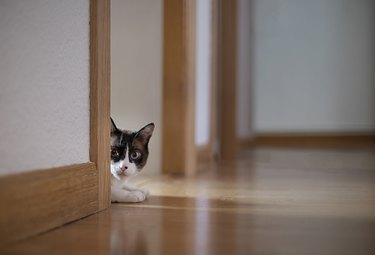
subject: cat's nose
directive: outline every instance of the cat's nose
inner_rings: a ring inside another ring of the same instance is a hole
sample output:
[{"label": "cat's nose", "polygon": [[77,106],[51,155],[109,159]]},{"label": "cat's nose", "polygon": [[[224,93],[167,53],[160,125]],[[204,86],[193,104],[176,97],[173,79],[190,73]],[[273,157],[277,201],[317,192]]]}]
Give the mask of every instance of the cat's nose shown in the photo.
[{"label": "cat's nose", "polygon": [[123,171],[128,169],[128,166],[123,166],[122,169]]}]

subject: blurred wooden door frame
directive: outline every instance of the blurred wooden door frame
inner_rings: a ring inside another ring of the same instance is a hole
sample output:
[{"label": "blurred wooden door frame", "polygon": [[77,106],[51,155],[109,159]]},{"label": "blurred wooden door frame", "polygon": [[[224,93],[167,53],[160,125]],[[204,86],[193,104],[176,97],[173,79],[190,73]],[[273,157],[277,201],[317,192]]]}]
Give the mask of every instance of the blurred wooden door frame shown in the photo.
[{"label": "blurred wooden door frame", "polygon": [[236,79],[237,67],[236,63],[237,59],[237,0],[211,0],[211,93],[210,98],[211,102],[210,107],[210,139],[208,144],[203,146],[197,146],[197,154],[198,162],[206,162],[214,159],[225,160],[233,160],[236,154],[238,143],[236,128],[237,120],[236,97]]},{"label": "blurred wooden door frame", "polygon": [[218,83],[218,122],[218,156],[220,160],[234,160],[237,150],[237,131],[236,133],[237,123],[236,96],[237,90],[237,30],[237,0],[217,0],[218,8],[218,73],[217,77]]},{"label": "blurred wooden door frame", "polygon": [[4,176],[0,177],[0,199],[1,203],[0,222],[0,246],[38,234],[105,209],[110,206],[110,173],[109,169],[110,159],[110,50],[110,0],[90,0],[90,128],[90,137],[89,154],[90,162],[86,163],[33,171],[29,172]]},{"label": "blurred wooden door frame", "polygon": [[[163,125],[162,138],[163,142],[162,161],[163,173],[171,173],[175,174],[192,175],[196,174],[197,154],[198,150],[195,144],[195,35],[196,9],[196,0],[164,0],[164,31],[163,62]],[[236,118],[236,88],[237,4],[237,0],[211,0],[212,12],[212,19],[211,34],[212,38],[211,65],[211,86],[212,92],[211,96],[210,137],[209,143],[204,149],[206,154],[211,160],[217,153],[219,159],[228,160],[234,159],[237,149]]]},{"label": "blurred wooden door frame", "polygon": [[163,122],[162,139],[163,143],[162,152],[162,165],[163,173],[168,173],[188,175],[194,175],[196,171],[195,132],[195,10],[195,0],[164,0],[164,13],[163,72]]}]

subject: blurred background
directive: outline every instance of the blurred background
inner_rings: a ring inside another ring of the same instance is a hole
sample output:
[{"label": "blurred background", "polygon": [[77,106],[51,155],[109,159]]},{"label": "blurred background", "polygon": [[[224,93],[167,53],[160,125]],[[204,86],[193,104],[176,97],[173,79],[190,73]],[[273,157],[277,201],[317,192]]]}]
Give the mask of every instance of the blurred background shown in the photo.
[{"label": "blurred background", "polygon": [[[374,134],[375,128],[375,31],[373,25],[375,21],[375,2],[371,0],[318,0],[314,1],[276,0],[238,0],[234,12],[235,38],[231,38],[235,45],[232,58],[235,64],[235,76],[230,89],[234,91],[234,122],[236,148],[248,147],[274,137],[339,137]],[[156,123],[156,130],[151,142],[151,158],[146,172],[154,174],[162,173],[163,135],[163,125],[168,125],[163,120],[163,102],[170,99],[162,97],[167,74],[163,73],[163,58],[167,57],[163,45],[168,23],[165,17],[168,1],[156,0],[112,0],[111,57],[112,116],[121,128],[137,129],[152,121]],[[223,79],[222,74],[226,69],[220,69],[221,51],[225,33],[217,28],[223,18],[223,1],[197,0],[195,8],[194,27],[195,41],[195,76],[187,86],[194,86],[194,134],[196,151],[202,152],[207,145],[213,146],[210,156],[220,158],[220,136],[221,117],[228,109],[220,105],[222,98],[220,94]]]}]

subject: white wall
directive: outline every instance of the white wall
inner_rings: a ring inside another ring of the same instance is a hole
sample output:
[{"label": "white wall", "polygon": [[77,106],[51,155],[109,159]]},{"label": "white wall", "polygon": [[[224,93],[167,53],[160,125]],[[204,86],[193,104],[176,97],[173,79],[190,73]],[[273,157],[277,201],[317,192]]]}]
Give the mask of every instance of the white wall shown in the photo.
[{"label": "white wall", "polygon": [[196,80],[196,99],[195,112],[196,116],[195,127],[195,145],[205,145],[209,143],[210,137],[210,126],[211,84],[211,0],[200,0],[196,2]]},{"label": "white wall", "polygon": [[375,47],[374,25],[375,19],[375,2],[371,0],[282,0],[255,0],[255,55],[253,60],[255,69],[255,127],[257,132],[334,131],[366,131],[375,129],[375,77],[374,79]]},{"label": "white wall", "polygon": [[252,0],[239,0],[237,6],[238,15],[237,22],[238,26],[237,51],[237,124],[237,134],[240,139],[249,138],[253,135],[253,106],[252,89],[253,83],[252,79],[253,75],[252,58],[252,39],[253,41],[252,32]]},{"label": "white wall", "polygon": [[111,5],[111,114],[118,127],[123,129],[136,130],[151,122],[155,122],[156,128],[150,142],[150,156],[147,164],[143,172],[145,174],[157,174],[161,172],[161,168],[162,100],[162,54],[163,18],[162,14],[163,10],[162,0],[112,0]]},{"label": "white wall", "polygon": [[89,161],[89,33],[89,0],[67,0],[63,1],[55,0],[48,1],[38,0],[31,1],[21,0],[1,0],[0,5],[0,143],[0,175],[29,171],[35,169],[47,168],[86,162]]}]

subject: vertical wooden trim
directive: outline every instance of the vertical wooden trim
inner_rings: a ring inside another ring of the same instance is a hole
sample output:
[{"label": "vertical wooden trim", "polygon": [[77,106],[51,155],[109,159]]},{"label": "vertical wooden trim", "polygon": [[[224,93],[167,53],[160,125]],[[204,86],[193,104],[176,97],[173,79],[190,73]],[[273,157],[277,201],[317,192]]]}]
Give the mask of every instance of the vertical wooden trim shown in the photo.
[{"label": "vertical wooden trim", "polygon": [[110,0],[91,0],[90,3],[90,161],[94,162],[98,171],[99,203],[99,211],[108,208],[110,204],[110,149]]},{"label": "vertical wooden trim", "polygon": [[185,154],[186,162],[184,174],[190,176],[194,175],[196,172],[196,165],[195,136],[195,103],[195,91],[196,83],[195,85],[196,77],[195,78],[196,65],[196,0],[184,0],[185,4],[186,30],[186,40],[187,44],[186,49],[187,57],[186,55],[187,67],[187,84],[187,119],[186,126],[187,130],[185,134],[186,144],[187,148]]},{"label": "vertical wooden trim", "polygon": [[236,117],[236,83],[237,81],[236,76],[237,60],[236,62],[237,50],[237,0],[220,0],[220,14],[219,45],[220,49],[219,66],[219,79],[220,83],[219,100],[220,103],[219,128],[220,158],[224,160],[229,160],[234,159],[237,150]]},{"label": "vertical wooden trim", "polygon": [[193,175],[196,170],[195,139],[195,53],[195,0],[164,0],[164,18],[163,85],[163,141],[162,164],[164,173],[175,173],[189,175]]},{"label": "vertical wooden trim", "polygon": [[218,31],[219,27],[218,22],[219,9],[218,8],[218,0],[211,0],[211,62],[210,60],[211,68],[211,75],[210,73],[211,81],[211,93],[210,98],[211,96],[210,115],[210,132],[209,153],[212,160],[217,152],[215,151],[217,139],[218,131],[218,127],[217,123],[218,119],[217,117],[218,113],[218,69],[218,48],[219,50],[218,43]]}]

